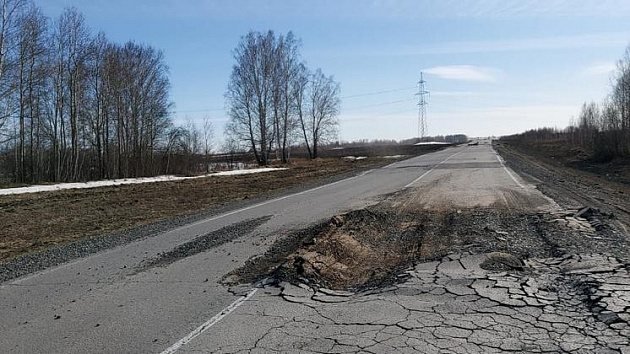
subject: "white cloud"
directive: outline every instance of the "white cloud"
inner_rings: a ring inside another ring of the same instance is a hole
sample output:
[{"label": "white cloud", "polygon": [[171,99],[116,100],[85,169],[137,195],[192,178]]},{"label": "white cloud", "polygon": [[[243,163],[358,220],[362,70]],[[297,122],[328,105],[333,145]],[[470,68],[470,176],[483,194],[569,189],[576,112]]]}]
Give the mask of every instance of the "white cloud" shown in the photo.
[{"label": "white cloud", "polygon": [[501,71],[496,69],[490,68],[480,67],[469,65],[453,65],[451,66],[440,66],[423,69],[422,71],[428,74],[437,76],[437,77],[448,80],[484,82],[496,82]]},{"label": "white cloud", "polygon": [[613,62],[599,62],[601,63],[596,63],[590,66],[583,69],[582,71],[582,75],[587,76],[593,76],[610,75],[615,69],[617,65]]}]

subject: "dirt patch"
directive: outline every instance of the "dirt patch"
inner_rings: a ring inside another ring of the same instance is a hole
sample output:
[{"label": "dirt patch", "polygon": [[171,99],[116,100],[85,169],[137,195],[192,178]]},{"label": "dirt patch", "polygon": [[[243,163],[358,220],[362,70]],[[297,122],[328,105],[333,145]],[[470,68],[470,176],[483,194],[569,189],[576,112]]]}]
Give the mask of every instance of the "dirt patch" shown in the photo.
[{"label": "dirt patch", "polygon": [[392,274],[419,256],[421,244],[421,223],[411,215],[404,215],[380,208],[355,210],[349,213],[336,216],[330,220],[296,232],[278,241],[262,256],[249,260],[245,266],[227,275],[223,280],[229,284],[255,282],[268,277],[286,281],[303,281],[335,289],[340,289],[379,286]]},{"label": "dirt patch", "polygon": [[304,278],[333,289],[352,288],[363,286],[379,285],[393,272],[417,258],[421,247],[421,223],[409,215],[396,214],[388,211],[363,209],[337,216],[331,220],[326,229],[314,237],[311,244],[301,248],[287,257],[281,269],[284,277],[295,278]]},{"label": "dirt patch", "polygon": [[593,252],[610,251],[611,242],[615,244],[615,253],[626,254],[630,249],[627,240],[611,229],[589,229],[590,234],[568,222],[557,222],[564,216],[536,212],[484,209],[476,209],[445,211],[417,211],[412,213],[393,208],[388,202],[377,206],[336,216],[330,220],[292,234],[275,245],[264,255],[248,261],[245,266],[229,274],[224,280],[227,284],[256,282],[266,278],[340,290],[362,290],[384,286],[400,280],[403,271],[417,263],[440,259],[452,253],[489,254],[496,252],[492,262],[486,264],[490,270],[519,269],[524,259],[556,257],[568,253],[578,253],[588,249]]}]

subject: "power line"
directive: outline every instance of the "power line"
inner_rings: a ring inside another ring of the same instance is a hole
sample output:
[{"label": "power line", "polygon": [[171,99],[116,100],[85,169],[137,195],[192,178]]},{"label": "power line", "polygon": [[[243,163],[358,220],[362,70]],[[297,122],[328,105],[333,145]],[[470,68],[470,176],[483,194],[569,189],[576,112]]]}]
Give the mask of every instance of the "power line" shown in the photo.
[{"label": "power line", "polygon": [[365,93],[358,94],[346,96],[341,97],[341,99],[346,99],[351,98],[368,96],[382,94],[401,91],[408,90],[415,88],[415,86],[409,86],[407,87],[399,88],[395,89],[380,91]]},{"label": "power line", "polygon": [[[342,96],[341,99],[345,99],[375,95],[402,91],[409,90],[415,88],[415,86],[409,86],[405,87],[388,90],[379,91],[357,94],[345,96]],[[209,112],[218,111],[225,111],[225,108],[207,108],[209,109],[187,110],[181,110],[173,111],[172,114],[193,113]],[[385,104],[398,103],[404,101],[394,101],[396,102],[383,103]],[[360,107],[363,108],[369,108],[367,107]]]},{"label": "power line", "polygon": [[415,98],[410,98],[412,99],[399,100],[370,105],[357,107],[352,107],[348,109],[344,109],[341,111],[345,112],[354,110],[358,110],[368,108],[372,108],[390,105],[400,103],[412,101],[415,101]]}]

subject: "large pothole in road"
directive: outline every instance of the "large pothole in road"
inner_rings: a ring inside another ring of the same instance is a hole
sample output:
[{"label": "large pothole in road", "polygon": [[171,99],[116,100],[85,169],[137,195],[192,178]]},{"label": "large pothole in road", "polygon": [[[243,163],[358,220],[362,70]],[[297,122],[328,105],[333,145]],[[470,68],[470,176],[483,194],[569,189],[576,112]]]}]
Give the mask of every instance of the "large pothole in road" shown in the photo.
[{"label": "large pothole in road", "polygon": [[597,242],[593,235],[587,236],[584,229],[568,227],[566,223],[557,223],[558,215],[530,212],[489,209],[474,209],[443,211],[403,212],[384,203],[377,206],[340,215],[307,229],[297,231],[279,240],[262,256],[249,260],[244,266],[229,274],[224,279],[225,284],[253,283],[266,278],[340,290],[361,290],[389,285],[401,279],[400,273],[417,263],[439,259],[450,253],[493,254],[484,265],[489,270],[519,269],[519,260],[533,257],[540,258],[555,257],[567,252],[576,252],[585,247],[597,252]]}]

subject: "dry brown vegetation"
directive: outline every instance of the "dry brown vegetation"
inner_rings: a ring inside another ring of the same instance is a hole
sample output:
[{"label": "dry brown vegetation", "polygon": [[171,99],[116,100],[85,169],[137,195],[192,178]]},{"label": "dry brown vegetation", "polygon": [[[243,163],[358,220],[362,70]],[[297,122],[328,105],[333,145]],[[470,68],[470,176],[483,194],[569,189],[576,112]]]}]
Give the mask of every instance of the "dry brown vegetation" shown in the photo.
[{"label": "dry brown vegetation", "polygon": [[171,217],[205,211],[224,204],[241,200],[269,196],[286,189],[315,183],[319,179],[359,169],[391,163],[389,159],[371,159],[349,162],[338,159],[319,159],[313,161],[295,160],[288,170],[267,173],[236,176],[213,177],[175,182],[166,182],[71,190],[0,197],[0,261],[7,260],[16,256],[91,236],[125,230]]}]

